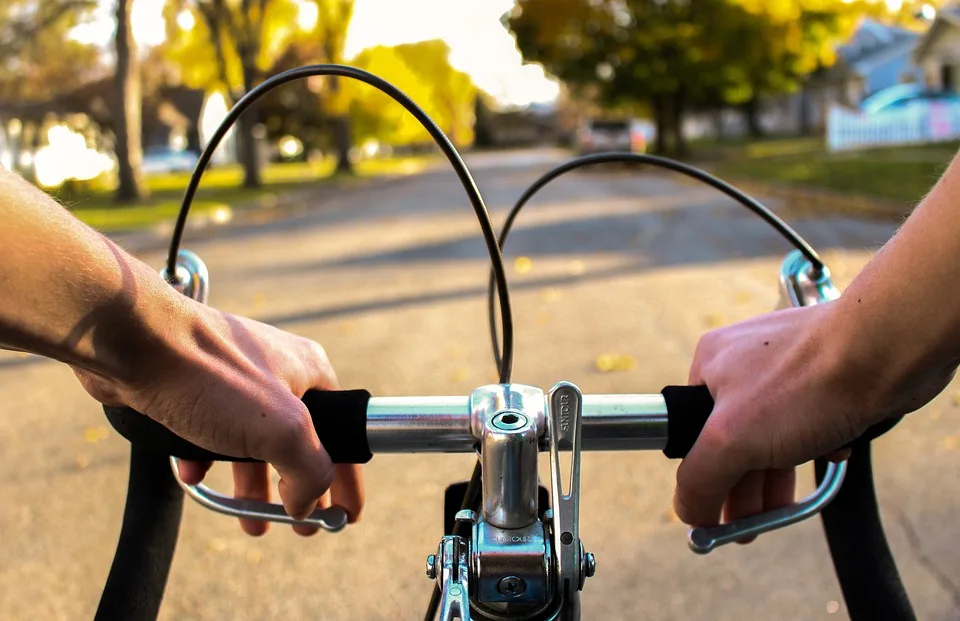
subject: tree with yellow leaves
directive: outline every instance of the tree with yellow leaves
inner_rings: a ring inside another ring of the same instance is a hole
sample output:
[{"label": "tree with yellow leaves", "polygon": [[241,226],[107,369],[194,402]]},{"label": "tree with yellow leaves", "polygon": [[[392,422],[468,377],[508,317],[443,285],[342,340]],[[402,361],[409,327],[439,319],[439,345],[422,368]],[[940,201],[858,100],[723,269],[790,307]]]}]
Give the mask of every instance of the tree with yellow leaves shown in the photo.
[{"label": "tree with yellow leaves", "polygon": [[650,107],[657,125],[657,151],[683,153],[685,149],[681,129],[684,114],[692,108],[734,104],[744,106],[750,119],[755,119],[756,102],[763,96],[799,89],[805,76],[820,66],[832,64],[832,45],[849,34],[859,17],[872,8],[860,1],[826,0],[518,0],[512,12],[504,16],[504,24],[513,35],[526,60],[539,63],[577,92],[590,94],[606,107],[636,102]]}]

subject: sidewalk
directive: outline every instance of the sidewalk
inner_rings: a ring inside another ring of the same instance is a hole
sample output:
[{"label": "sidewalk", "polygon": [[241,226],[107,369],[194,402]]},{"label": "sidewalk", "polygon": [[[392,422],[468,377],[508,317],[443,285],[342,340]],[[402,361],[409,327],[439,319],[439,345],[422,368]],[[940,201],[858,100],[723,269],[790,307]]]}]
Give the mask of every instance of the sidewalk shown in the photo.
[{"label": "sidewalk", "polygon": [[[439,164],[432,164],[414,172],[393,174],[373,177],[348,178],[310,187],[285,192],[279,195],[270,195],[235,204],[223,211],[218,210],[211,213],[192,213],[188,215],[184,236],[192,240],[213,238],[233,230],[258,226],[297,214],[302,214],[322,207],[324,202],[334,197],[342,198],[345,194],[390,186],[433,172]],[[119,244],[127,251],[136,254],[168,248],[176,221],[170,220],[151,228],[128,231],[104,231],[106,235]]]}]

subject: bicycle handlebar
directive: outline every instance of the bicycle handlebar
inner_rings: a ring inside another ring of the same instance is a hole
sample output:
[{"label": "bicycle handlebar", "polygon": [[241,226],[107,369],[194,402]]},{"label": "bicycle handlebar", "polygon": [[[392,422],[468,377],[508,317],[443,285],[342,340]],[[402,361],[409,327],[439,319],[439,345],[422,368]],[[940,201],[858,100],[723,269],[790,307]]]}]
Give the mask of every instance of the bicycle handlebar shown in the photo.
[{"label": "bicycle handlebar", "polygon": [[[334,463],[366,463],[377,453],[406,453],[429,452],[463,453],[476,451],[479,441],[472,431],[473,419],[470,396],[373,397],[365,390],[338,391],[308,391],[302,399],[311,415],[318,436]],[[583,450],[595,451],[644,450],[662,450],[668,458],[682,458],[692,447],[712,410],[713,401],[706,386],[668,386],[659,394],[611,394],[583,395]],[[217,454],[187,441],[152,419],[126,407],[104,407],[109,423],[126,439],[180,459],[203,461],[252,462],[252,458]],[[545,427],[540,425],[540,450],[548,449]]]}]

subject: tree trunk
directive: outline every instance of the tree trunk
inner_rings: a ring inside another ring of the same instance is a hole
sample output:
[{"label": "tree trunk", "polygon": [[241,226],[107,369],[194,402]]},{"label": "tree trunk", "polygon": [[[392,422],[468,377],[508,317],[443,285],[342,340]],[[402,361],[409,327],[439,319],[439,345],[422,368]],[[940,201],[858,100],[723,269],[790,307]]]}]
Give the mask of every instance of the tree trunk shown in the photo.
[{"label": "tree trunk", "polygon": [[725,137],[724,109],[720,108],[721,109],[714,110],[712,114],[712,118],[714,126],[715,136],[716,139],[722,141]]},{"label": "tree trunk", "polygon": [[10,144],[11,170],[19,174],[23,175],[24,168],[21,164],[21,157],[23,152],[25,141],[26,124],[21,122],[19,129]]},{"label": "tree trunk", "polygon": [[24,122],[22,130],[24,134],[23,144],[29,145],[30,163],[26,166],[21,166],[21,174],[25,180],[35,185],[37,184],[37,179],[35,157],[40,148],[41,140],[41,127],[39,123],[33,122]]},{"label": "tree trunk", "polygon": [[686,94],[684,89],[680,86],[672,95],[672,101],[671,130],[674,140],[674,147],[676,155],[685,157],[688,153],[688,149],[684,134],[683,124],[686,101]]},{"label": "tree trunk", "polygon": [[[345,174],[350,175],[354,174],[353,164],[350,158],[350,153],[352,145],[351,135],[350,118],[349,113],[335,115],[332,120],[333,124],[332,128],[335,147],[337,152],[337,163],[335,171],[336,174]],[[341,86],[339,78],[335,76],[330,78],[330,89],[334,98],[338,94]]]},{"label": "tree trunk", "polygon": [[812,133],[811,112],[811,87],[808,81],[805,80],[800,91],[799,120],[799,133],[803,136],[808,136]]},{"label": "tree trunk", "polygon": [[142,177],[141,114],[141,82],[139,62],[136,45],[132,32],[130,14],[133,0],[117,0],[116,16],[117,26],[115,39],[116,67],[114,79],[115,99],[116,103],[114,125],[116,155],[118,160],[118,185],[115,196],[116,203],[136,202],[146,195]]},{"label": "tree trunk", "polygon": [[656,128],[656,135],[655,150],[657,154],[664,155],[668,152],[667,139],[668,112],[665,98],[661,96],[655,96],[652,101],[654,117]]},{"label": "tree trunk", "polygon": [[[259,106],[254,102],[240,117],[238,121],[238,142],[240,161],[244,171],[243,187],[249,189],[258,189],[262,186],[259,144],[255,134],[258,121],[258,114]],[[255,76],[255,61],[246,50],[241,50],[243,61],[243,75],[244,91],[249,92],[254,88]]]},{"label": "tree trunk", "polygon": [[760,124],[759,119],[760,106],[757,96],[752,96],[743,106],[742,108],[747,126],[749,136],[753,138],[758,138],[763,136],[763,130]]}]

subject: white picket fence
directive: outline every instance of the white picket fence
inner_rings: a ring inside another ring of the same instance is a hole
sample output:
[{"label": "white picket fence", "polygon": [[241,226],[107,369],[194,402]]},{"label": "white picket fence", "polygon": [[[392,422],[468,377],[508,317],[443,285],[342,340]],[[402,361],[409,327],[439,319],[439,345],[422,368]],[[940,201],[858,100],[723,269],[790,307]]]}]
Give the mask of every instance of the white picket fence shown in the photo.
[{"label": "white picket fence", "polygon": [[914,102],[907,107],[870,114],[866,114],[837,105],[831,105],[828,111],[827,134],[827,144],[830,151],[837,151],[887,145],[901,145],[943,141],[960,138],[960,102],[924,102]]}]

